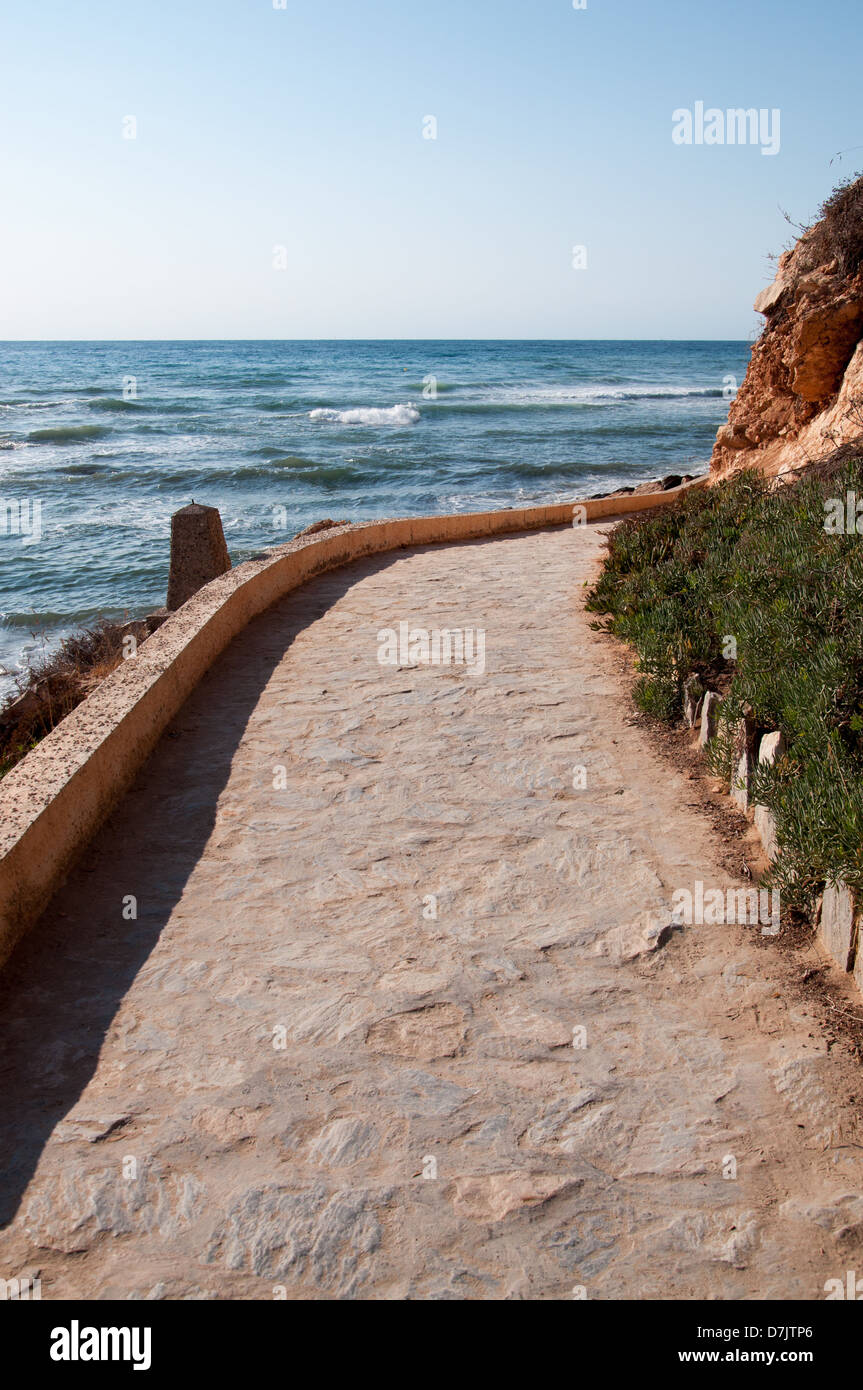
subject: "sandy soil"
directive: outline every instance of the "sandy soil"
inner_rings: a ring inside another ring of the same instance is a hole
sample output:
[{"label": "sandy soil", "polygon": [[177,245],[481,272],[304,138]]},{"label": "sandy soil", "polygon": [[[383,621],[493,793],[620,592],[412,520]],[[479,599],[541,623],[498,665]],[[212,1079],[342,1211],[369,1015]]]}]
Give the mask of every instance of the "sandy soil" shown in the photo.
[{"label": "sandy soil", "polygon": [[[580,603],[601,551],[603,528],[585,527],[382,556],[320,578],[255,622],[210,672],[44,919],[19,949],[0,981],[2,1174],[0,1184],[0,1276],[41,1273],[43,1297],[273,1298],[471,1298],[824,1298],[824,1283],[860,1263],[863,1223],[857,1067],[841,1038],[826,1035],[816,1005],[789,984],[788,954],[752,926],[689,926],[667,932],[674,889],[741,885],[684,768],[664,759],[627,704],[612,643],[592,632]],[[377,632],[403,620],[415,627],[485,630],[487,668],[379,665]]]}]

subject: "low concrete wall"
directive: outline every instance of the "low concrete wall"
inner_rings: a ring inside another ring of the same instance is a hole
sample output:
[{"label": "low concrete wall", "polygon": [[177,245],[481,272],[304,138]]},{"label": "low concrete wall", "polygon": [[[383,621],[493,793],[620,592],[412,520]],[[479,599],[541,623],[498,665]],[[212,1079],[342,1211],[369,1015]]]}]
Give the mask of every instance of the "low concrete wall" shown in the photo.
[{"label": "low concrete wall", "polygon": [[168,725],[211,664],[249,621],[313,576],[365,556],[414,545],[460,541],[572,523],[574,506],[585,509],[579,519],[595,521],[674,503],[684,492],[707,484],[706,477],[667,492],[598,499],[519,510],[395,520],[348,526],[290,542],[269,552],[265,558],[240,565],[199,590],[144,643],[135,657],[126,661],[0,782],[0,966],[7,958],[18,939],[39,916],[90,839],[128,788]]}]

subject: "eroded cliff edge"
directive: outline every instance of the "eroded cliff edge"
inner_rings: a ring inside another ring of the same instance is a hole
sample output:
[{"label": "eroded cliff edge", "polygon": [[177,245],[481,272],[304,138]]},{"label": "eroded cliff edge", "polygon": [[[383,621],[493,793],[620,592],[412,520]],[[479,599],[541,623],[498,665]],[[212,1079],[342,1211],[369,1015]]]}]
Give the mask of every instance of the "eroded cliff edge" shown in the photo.
[{"label": "eroded cliff edge", "polygon": [[719,429],[711,461],[711,474],[717,479],[751,466],[769,475],[794,471],[848,443],[863,439],[863,176],[839,186],[821,208],[821,216],[779,260],[776,278],[756,299],[754,307],[767,321],[753,348],[745,379],[731,407],[728,422]]}]

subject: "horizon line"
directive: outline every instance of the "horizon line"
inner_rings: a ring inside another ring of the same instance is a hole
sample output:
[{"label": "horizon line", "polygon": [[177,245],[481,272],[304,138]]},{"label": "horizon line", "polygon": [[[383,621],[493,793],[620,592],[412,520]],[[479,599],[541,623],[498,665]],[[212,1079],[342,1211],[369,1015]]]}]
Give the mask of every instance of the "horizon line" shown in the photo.
[{"label": "horizon line", "polygon": [[168,338],[148,337],[120,338],[46,338],[0,339],[0,345],[25,345],[129,343],[369,343],[453,342],[464,343],[542,343],[546,342],[565,343],[666,343],[670,342],[689,343],[749,343],[751,338],[718,337],[704,338],[672,337],[592,338],[540,337],[421,337],[417,338],[399,337],[388,338],[374,337],[297,337],[293,338],[259,337],[220,338],[212,337],[182,337]]}]

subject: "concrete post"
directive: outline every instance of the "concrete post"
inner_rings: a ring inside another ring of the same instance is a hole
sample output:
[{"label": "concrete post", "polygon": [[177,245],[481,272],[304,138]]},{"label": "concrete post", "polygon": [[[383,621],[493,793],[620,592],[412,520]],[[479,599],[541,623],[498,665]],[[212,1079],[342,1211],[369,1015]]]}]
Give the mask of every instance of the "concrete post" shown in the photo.
[{"label": "concrete post", "polygon": [[171,528],[171,552],[167,605],[168,611],[175,611],[203,586],[229,570],[231,566],[218,509],[193,502],[172,515]]}]

